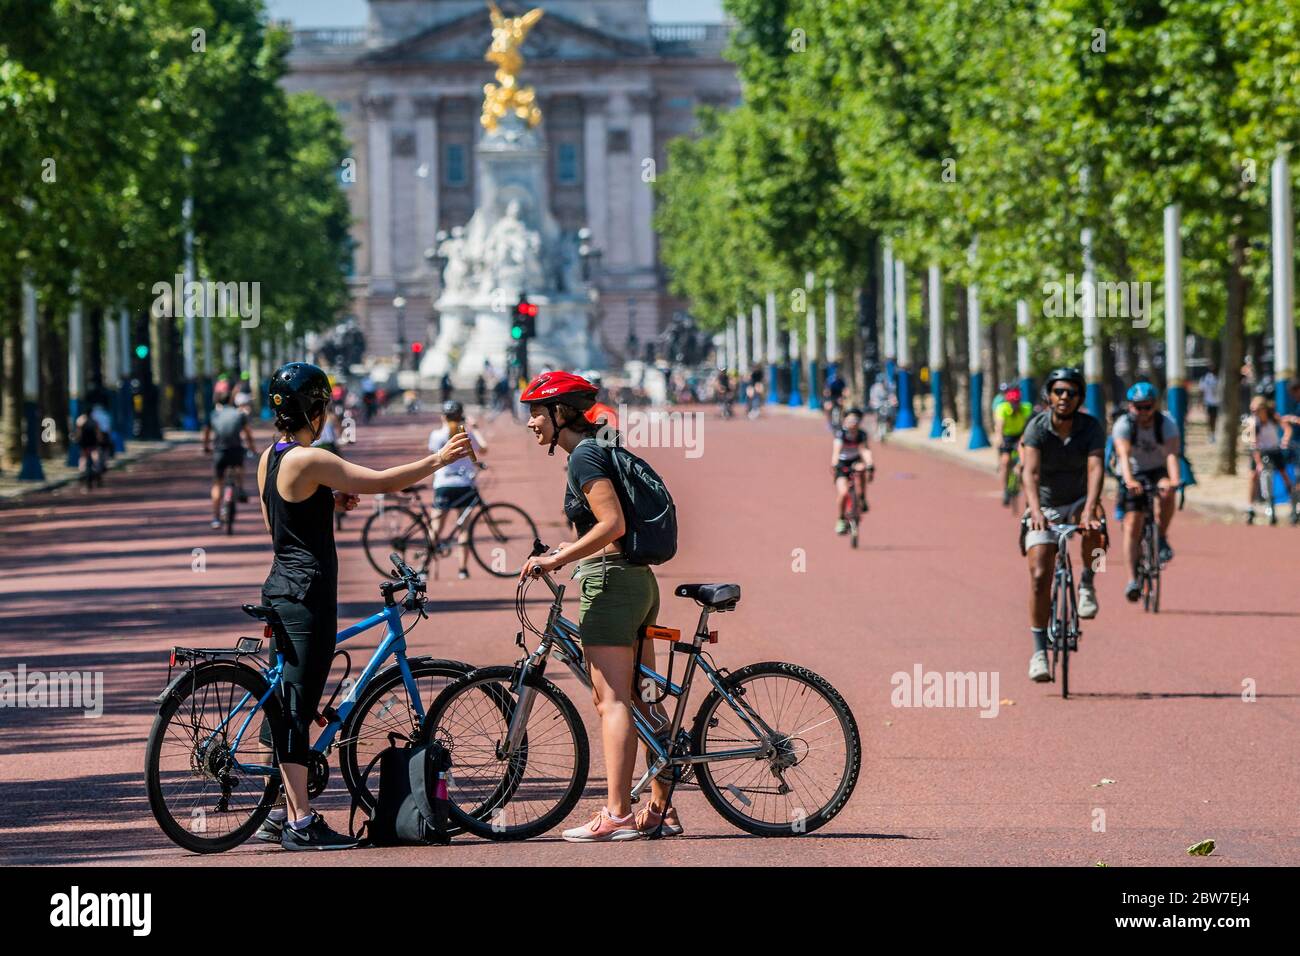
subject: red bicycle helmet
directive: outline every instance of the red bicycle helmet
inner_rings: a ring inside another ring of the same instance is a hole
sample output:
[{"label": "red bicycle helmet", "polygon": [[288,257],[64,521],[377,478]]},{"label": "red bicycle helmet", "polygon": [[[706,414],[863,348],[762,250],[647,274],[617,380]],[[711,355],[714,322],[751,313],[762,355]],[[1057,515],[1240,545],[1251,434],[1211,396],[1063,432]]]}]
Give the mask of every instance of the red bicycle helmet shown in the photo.
[{"label": "red bicycle helmet", "polygon": [[597,387],[582,377],[563,371],[543,372],[533,379],[521,394],[519,399],[522,404],[539,404],[546,407],[553,427],[553,433],[547,455],[553,455],[562,428],[554,410],[557,405],[566,405],[582,413],[592,406],[599,391]]},{"label": "red bicycle helmet", "polygon": [[520,396],[520,402],[524,404],[565,404],[581,408],[588,407],[599,391],[597,387],[580,376],[560,370],[541,373],[532,380]]}]

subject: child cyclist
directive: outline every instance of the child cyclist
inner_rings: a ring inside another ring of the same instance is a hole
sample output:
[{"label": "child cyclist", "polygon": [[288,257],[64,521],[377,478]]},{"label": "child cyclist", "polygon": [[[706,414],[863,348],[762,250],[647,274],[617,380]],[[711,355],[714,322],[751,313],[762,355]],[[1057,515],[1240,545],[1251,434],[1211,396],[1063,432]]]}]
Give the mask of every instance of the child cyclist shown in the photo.
[{"label": "child cyclist", "polygon": [[832,467],[834,471],[838,514],[834,533],[841,535],[849,533],[849,525],[844,516],[850,505],[850,481],[856,482],[863,513],[867,512],[866,483],[873,478],[874,466],[872,455],[868,447],[868,434],[861,426],[862,410],[854,406],[845,412],[841,427],[834,433],[832,453]]}]

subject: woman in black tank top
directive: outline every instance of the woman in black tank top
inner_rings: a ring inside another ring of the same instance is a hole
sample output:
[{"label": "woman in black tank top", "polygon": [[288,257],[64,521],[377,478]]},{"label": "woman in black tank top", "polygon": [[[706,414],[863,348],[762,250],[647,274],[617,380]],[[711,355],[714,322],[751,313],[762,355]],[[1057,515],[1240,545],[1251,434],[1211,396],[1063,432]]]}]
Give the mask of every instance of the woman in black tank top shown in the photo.
[{"label": "woman in black tank top", "polygon": [[395,492],[423,480],[442,467],[469,454],[469,439],[462,435],[451,439],[439,452],[398,467],[376,471],[344,460],[324,449],[310,447],[323,429],[331,388],[325,372],[307,363],[289,363],[275,372],[268,391],[276,414],[277,441],[259,458],[258,482],[266,526],[272,537],[274,558],[263,588],[263,601],[277,610],[289,639],[283,675],[288,729],[286,739],[278,742],[276,757],[281,769],[286,808],[274,810],[257,835],[266,842],[280,842],[285,849],[336,849],[354,845],[354,841],[330,829],[310,807],[307,792],[307,764],[310,754],[310,727],[316,715],[333,656],[337,629],[338,566],[334,540],[334,512],[356,508],[359,494]]}]

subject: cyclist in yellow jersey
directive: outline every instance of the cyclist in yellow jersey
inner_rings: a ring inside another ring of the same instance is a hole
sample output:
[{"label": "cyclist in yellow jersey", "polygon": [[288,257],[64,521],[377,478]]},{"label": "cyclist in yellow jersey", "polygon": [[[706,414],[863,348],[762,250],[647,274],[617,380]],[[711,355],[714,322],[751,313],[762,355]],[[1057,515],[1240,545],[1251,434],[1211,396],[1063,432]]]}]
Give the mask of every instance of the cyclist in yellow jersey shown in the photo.
[{"label": "cyclist in yellow jersey", "polygon": [[1004,395],[1004,400],[993,408],[994,442],[998,449],[999,456],[998,473],[999,486],[1003,491],[1005,505],[1008,472],[1012,452],[1015,450],[1028,423],[1033,414],[1033,407],[1031,403],[1023,401],[1019,387],[1012,386],[1007,389]]}]

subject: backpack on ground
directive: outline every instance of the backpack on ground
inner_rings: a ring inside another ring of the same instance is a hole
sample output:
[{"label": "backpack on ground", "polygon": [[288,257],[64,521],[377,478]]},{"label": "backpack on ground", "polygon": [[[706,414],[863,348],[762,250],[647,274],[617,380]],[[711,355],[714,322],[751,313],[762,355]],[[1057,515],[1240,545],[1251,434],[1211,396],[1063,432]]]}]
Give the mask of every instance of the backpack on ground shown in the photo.
[{"label": "backpack on ground", "polygon": [[[606,447],[610,455],[616,479],[613,483],[624,513],[626,532],[621,541],[622,554],[627,561],[634,564],[657,565],[669,560],[676,554],[678,532],[675,504],[664,482],[649,464],[617,443]],[[574,489],[575,496],[584,497],[579,489]]]},{"label": "backpack on ground", "polygon": [[375,757],[362,775],[362,787],[368,781],[375,764],[380,764],[375,806],[359,830],[351,828],[359,805],[354,798],[349,824],[353,836],[361,837],[364,844],[376,846],[425,845],[449,845],[449,805],[446,780],[451,764],[449,751],[436,742],[416,747],[405,741],[399,746],[397,735],[390,734],[390,745]]}]

